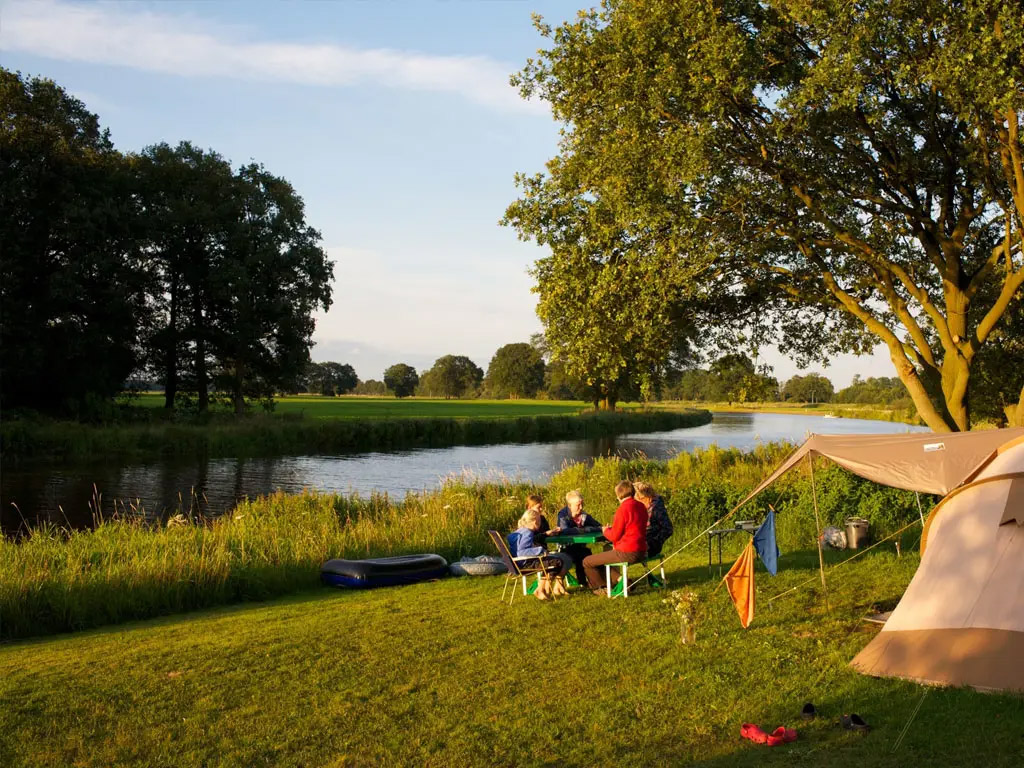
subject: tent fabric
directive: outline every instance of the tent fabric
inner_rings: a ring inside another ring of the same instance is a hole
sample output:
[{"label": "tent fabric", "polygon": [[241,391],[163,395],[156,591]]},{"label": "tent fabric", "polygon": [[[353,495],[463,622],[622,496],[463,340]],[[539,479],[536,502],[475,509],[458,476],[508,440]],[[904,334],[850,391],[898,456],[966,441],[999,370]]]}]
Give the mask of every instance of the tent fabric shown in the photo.
[{"label": "tent fabric", "polygon": [[921,563],[903,597],[880,633],[850,662],[856,670],[875,676],[892,676],[932,683],[971,686],[982,689],[1024,691],[1024,582],[1024,526],[1006,524],[1024,517],[1024,439],[1012,439],[1019,430],[998,430],[1005,443],[980,469],[970,472],[971,482],[949,494],[934,508],[928,520]]},{"label": "tent fabric", "polygon": [[786,459],[783,464],[740,502],[738,508],[769,486],[809,455],[826,457],[855,474],[887,486],[944,496],[973,476],[981,466],[985,465],[1002,445],[1024,437],[1024,426],[1019,428],[957,433],[931,433],[836,435],[813,435]]}]

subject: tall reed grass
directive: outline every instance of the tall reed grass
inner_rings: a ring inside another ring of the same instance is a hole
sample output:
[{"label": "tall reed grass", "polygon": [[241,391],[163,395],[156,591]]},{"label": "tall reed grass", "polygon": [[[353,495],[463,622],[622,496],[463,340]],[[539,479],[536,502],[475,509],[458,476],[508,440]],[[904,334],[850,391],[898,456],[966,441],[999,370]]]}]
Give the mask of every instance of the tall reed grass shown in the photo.
[{"label": "tall reed grass", "polygon": [[357,452],[361,451],[596,438],[616,434],[661,431],[707,424],[712,419],[710,411],[633,411],[623,412],[525,416],[509,418],[465,418],[304,419],[297,415],[263,415],[202,425],[152,422],[139,424],[91,425],[69,422],[11,421],[0,425],[0,449],[5,459],[32,458],[72,460],[110,456],[140,458],[162,456],[236,456],[240,457]]},{"label": "tall reed grass", "polygon": [[[568,464],[543,488],[493,476],[483,481],[467,477],[452,477],[437,491],[396,500],[380,494],[365,498],[309,494],[288,496],[281,493],[239,504],[230,514],[204,525],[176,519],[167,524],[149,524],[142,519],[105,521],[92,531],[71,532],[51,526],[38,527],[18,542],[0,539],[0,640],[65,631],[249,600],[260,600],[316,586],[320,563],[335,556],[349,559],[434,551],[449,559],[491,552],[486,530],[512,530],[528,492],[545,494],[551,524],[567,490],[581,488],[588,511],[602,522],[610,523],[616,504],[612,489],[621,478],[649,480],[665,498],[677,532],[666,546],[666,552],[706,529],[779,464],[792,446],[768,444],[749,453],[711,448],[657,462],[646,457],[597,459],[590,465]],[[833,467],[823,465],[815,475],[823,524],[839,524],[852,513],[868,518],[878,536],[884,535],[918,516],[914,494],[880,487]],[[778,511],[778,542],[783,551],[813,548],[816,534],[808,476],[797,470],[756,499],[739,517],[760,520],[770,502]]]}]

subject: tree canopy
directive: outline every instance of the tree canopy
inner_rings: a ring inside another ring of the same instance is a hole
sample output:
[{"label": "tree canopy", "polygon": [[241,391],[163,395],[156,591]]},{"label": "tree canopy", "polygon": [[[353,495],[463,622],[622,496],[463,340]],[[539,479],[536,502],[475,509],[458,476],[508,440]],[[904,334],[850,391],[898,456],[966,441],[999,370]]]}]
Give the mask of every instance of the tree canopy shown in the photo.
[{"label": "tree canopy", "polygon": [[544,362],[539,351],[527,343],[514,343],[502,346],[495,353],[489,365],[485,381],[485,388],[490,396],[498,398],[533,398],[544,384]]},{"label": "tree canopy", "polygon": [[834,395],[834,388],[832,383],[829,379],[818,373],[812,373],[805,375],[796,375],[790,378],[784,385],[781,391],[782,399],[808,403],[819,403],[830,402]]},{"label": "tree canopy", "polygon": [[[558,153],[542,175],[518,177],[522,195],[506,217],[525,235],[550,246],[554,263],[538,262],[538,283],[543,305],[547,280],[564,280],[567,298],[583,298],[572,290],[572,271],[615,269],[608,279],[587,278],[587,285],[658,285],[667,307],[692,303],[713,310],[714,325],[701,326],[701,339],[775,342],[802,365],[843,351],[865,352],[882,342],[922,418],[936,431],[968,429],[971,421],[971,374],[1024,284],[1024,146],[1020,132],[1024,98],[1024,19],[1016,4],[995,0],[816,1],[798,0],[609,0],[554,29],[537,19],[537,26],[550,45],[514,79],[525,95],[545,98],[563,127]],[[668,334],[664,319],[656,315],[644,333]],[[601,345],[626,331],[605,332]],[[1006,394],[1019,402],[1024,390]]]},{"label": "tree canopy", "polygon": [[484,374],[481,368],[466,356],[446,355],[437,359],[432,367],[421,376],[419,384],[419,393],[428,396],[439,396],[447,399],[458,398],[477,389],[481,384]]},{"label": "tree canopy", "polygon": [[399,363],[389,367],[384,373],[384,384],[398,399],[409,396],[414,393],[419,382],[419,377],[414,367],[403,363]]}]

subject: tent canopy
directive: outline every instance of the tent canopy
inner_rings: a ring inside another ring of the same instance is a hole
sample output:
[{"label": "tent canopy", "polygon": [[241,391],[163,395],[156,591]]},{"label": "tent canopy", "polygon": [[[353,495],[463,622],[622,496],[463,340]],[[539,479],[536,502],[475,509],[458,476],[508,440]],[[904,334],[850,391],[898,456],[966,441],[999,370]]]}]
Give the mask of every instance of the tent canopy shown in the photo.
[{"label": "tent canopy", "polygon": [[737,507],[741,506],[758,494],[795,466],[807,455],[827,457],[855,474],[887,486],[944,496],[970,479],[992,456],[1000,446],[1016,438],[1024,437],[1024,428],[1015,428],[959,433],[862,434],[858,435],[813,435],[784,461],[782,465],[744,498]]}]

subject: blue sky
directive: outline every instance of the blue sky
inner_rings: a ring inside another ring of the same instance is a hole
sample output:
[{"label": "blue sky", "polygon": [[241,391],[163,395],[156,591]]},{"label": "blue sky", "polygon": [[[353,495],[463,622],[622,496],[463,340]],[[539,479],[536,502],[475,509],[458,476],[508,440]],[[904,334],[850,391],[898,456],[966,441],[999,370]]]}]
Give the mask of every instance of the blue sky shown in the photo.
[{"label": "blue sky", "polygon": [[[385,366],[404,361],[424,370],[441,354],[466,354],[485,369],[496,348],[541,330],[527,269],[542,252],[497,223],[516,193],[513,177],[516,171],[537,172],[555,152],[558,128],[543,104],[523,102],[507,81],[544,42],[531,25],[532,11],[553,24],[573,16],[583,1],[483,0],[395,2],[354,0],[70,3],[41,0],[0,4],[0,63],[7,68],[54,79],[98,113],[120,150],[134,151],[156,142],[186,140],[216,150],[236,164],[255,159],[293,184],[306,201],[308,221],[319,230],[335,264],[334,306],[318,318],[313,359],[352,363],[362,378],[380,378]],[[885,354],[866,358],[843,357],[823,372],[841,387],[854,375],[895,375]],[[782,381],[797,372],[796,365],[769,349],[761,354]]]}]

